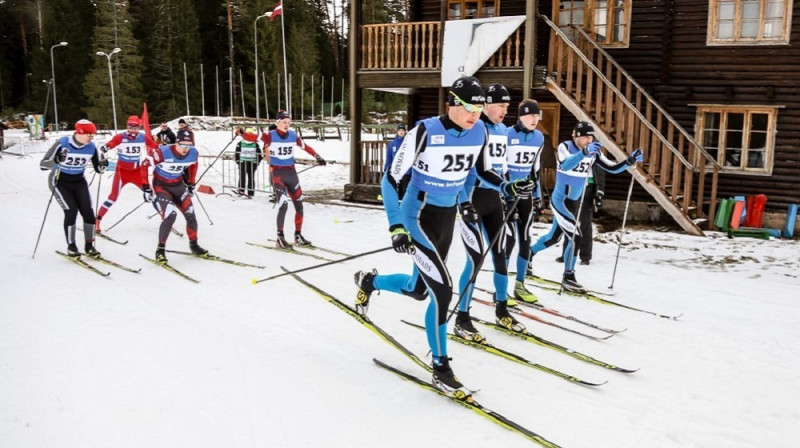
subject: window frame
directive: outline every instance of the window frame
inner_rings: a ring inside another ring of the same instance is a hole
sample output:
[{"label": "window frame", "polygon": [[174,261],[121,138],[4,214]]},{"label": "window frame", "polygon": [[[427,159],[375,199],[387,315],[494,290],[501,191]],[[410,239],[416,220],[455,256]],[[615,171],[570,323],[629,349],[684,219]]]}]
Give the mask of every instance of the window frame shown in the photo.
[{"label": "window frame", "polygon": [[[593,37],[600,47],[605,48],[628,48],[630,45],[630,36],[633,0],[622,0],[624,3],[624,35],[622,41],[618,42],[608,41],[601,41],[597,39],[597,34],[595,31],[595,19],[597,8],[597,3],[601,0],[584,0],[583,13],[583,22],[582,27],[589,35]],[[606,39],[613,37],[613,31],[616,26],[613,21],[614,16],[613,11],[618,8],[613,4],[615,0],[607,0],[609,13],[606,14]],[[564,0],[553,1],[553,17],[558,18],[557,22],[559,27],[566,26],[560,24],[560,18],[561,6]],[[607,32],[611,29],[611,33]]]},{"label": "window frame", "polygon": [[[466,7],[466,3],[477,3],[477,14],[474,18],[487,18],[482,15],[483,5],[485,1],[490,1],[494,3],[494,15],[488,17],[500,17],[500,8],[501,0],[447,0],[447,20],[465,20]],[[457,18],[450,18],[450,6],[453,4],[460,4],[461,8],[461,17]]]},{"label": "window frame", "polygon": [[[773,169],[777,128],[778,111],[784,106],[764,105],[733,105],[711,104],[691,104],[697,108],[696,116],[695,139],[705,150],[705,135],[706,128],[705,121],[707,113],[720,113],[719,137],[716,160],[719,164],[722,172],[735,174],[765,176],[771,176]],[[767,126],[763,168],[748,168],[746,163],[750,151],[751,133],[750,124],[752,114],[766,114],[768,119]],[[740,166],[736,167],[726,166],[725,162],[728,116],[731,112],[744,114],[743,135],[743,142],[740,159]],[[709,164],[706,168],[712,168]]]},{"label": "window frame", "polygon": [[722,0],[709,0],[708,22],[706,43],[710,46],[747,46],[770,45],[790,45],[793,4],[793,0],[785,0],[783,22],[783,32],[781,38],[771,38],[763,37],[766,18],[766,10],[769,0],[757,0],[759,4],[758,32],[756,38],[743,38],[738,36],[741,31],[743,0],[733,0],[735,9],[734,13],[733,28],[733,38],[718,38],[717,36],[719,21],[718,15],[719,11],[719,5]]}]

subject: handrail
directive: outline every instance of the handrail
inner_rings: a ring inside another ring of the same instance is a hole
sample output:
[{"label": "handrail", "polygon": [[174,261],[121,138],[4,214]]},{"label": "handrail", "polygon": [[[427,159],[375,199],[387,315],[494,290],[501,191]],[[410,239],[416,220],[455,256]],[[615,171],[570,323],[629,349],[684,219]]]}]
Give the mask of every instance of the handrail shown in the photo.
[{"label": "handrail", "polygon": [[566,44],[572,48],[575,53],[586,65],[590,69],[601,79],[607,84],[607,88],[611,89],[620,99],[639,119],[658,139],[668,147],[676,158],[688,169],[693,169],[694,165],[685,159],[680,151],[678,151],[670,141],[666,139],[660,131],[654,127],[630,101],[617,88],[577,47],[559,28],[544,15],[540,14],[538,15],[557,35],[561,37]]},{"label": "handrail", "polygon": [[678,129],[678,130],[706,159],[710,163],[716,165],[721,169],[721,166],[683,127],[648,94],[646,90],[639,85],[617,62],[614,58],[609,55],[606,50],[599,46],[594,39],[591,38],[585,30],[570,23],[569,27],[576,30],[597,50],[626,78],[628,82],[632,84],[648,101],[654,108],[661,112],[664,117]]}]

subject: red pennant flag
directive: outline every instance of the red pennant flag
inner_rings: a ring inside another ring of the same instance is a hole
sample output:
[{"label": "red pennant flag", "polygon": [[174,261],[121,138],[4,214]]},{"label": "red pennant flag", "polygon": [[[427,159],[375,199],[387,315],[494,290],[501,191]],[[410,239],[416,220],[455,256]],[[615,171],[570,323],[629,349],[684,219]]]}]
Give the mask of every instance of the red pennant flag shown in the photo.
[{"label": "red pennant flag", "polygon": [[142,125],[146,136],[151,136],[151,130],[150,126],[148,113],[146,103],[143,103],[143,111],[141,117]]},{"label": "red pennant flag", "polygon": [[271,12],[266,12],[267,16],[271,19],[269,20],[272,21],[278,16],[282,14],[282,0],[281,0]]}]

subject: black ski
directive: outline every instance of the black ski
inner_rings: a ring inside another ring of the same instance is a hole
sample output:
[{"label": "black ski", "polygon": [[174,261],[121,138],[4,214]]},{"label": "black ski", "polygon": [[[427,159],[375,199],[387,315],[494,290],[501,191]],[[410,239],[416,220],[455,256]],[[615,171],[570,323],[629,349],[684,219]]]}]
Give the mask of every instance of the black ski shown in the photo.
[{"label": "black ski", "polygon": [[154,259],[148,257],[142,254],[138,254],[143,258],[181,277],[185,279],[195,283],[199,283],[199,281],[180,271],[170,265],[166,262],[160,262]]},{"label": "black ski", "polygon": [[[478,342],[467,340],[452,333],[448,332],[447,337],[452,340],[471,347],[476,348],[501,357],[508,360],[522,364],[559,377],[568,381],[588,386],[601,386],[608,382],[598,383],[592,383],[531,361],[519,355],[495,346],[486,341]],[[424,330],[423,326],[403,320],[401,320],[403,323],[419,329]]]},{"label": "black ski", "polygon": [[103,263],[108,265],[128,272],[135,273],[139,273],[141,270],[141,268],[137,269],[134,269],[105,258],[101,256],[94,256],[86,254],[81,254],[84,256],[89,258]]},{"label": "black ski", "polygon": [[567,355],[583,361],[609,369],[625,373],[632,373],[637,371],[638,369],[631,370],[616,366],[594,358],[538,336],[525,330],[520,332],[514,331],[492,322],[486,321],[476,317],[472,316],[472,320],[506,333],[510,335],[516,336],[528,341],[550,348]]},{"label": "black ski", "polygon": [[[393,337],[378,326],[366,316],[360,314],[354,309],[337,298],[305,280],[296,274],[290,274],[293,278],[313,291],[325,300],[332,304],[352,317],[373,332],[390,345],[402,353],[419,366],[429,372],[432,372],[432,368],[399,342]],[[290,271],[281,265],[281,268],[285,273]]]},{"label": "black ski", "polygon": [[[351,256],[353,255],[334,250],[321,247],[314,245],[302,245],[294,244],[290,243],[291,246],[295,248],[308,249],[313,250],[317,250],[329,253],[334,255],[347,256]],[[275,244],[276,240],[273,239],[269,239],[267,240]]]},{"label": "black ski", "polygon": [[215,255],[208,253],[204,255],[197,255],[191,252],[186,251],[170,250],[166,250],[166,252],[179,254],[212,261],[216,261],[233,265],[243,267],[251,267],[261,269],[265,269],[265,266],[256,265],[219,257]]},{"label": "black ski", "polygon": [[522,435],[530,440],[539,444],[547,448],[561,448],[560,446],[536,433],[512,421],[506,417],[481,405],[472,396],[462,399],[447,394],[437,388],[430,383],[425,381],[414,375],[405,372],[389,365],[377,359],[373,359],[375,364],[427,390],[434,392],[455,402],[473,411],[495,423],[507,429]]},{"label": "black ski", "polygon": [[246,242],[246,244],[257,247],[293,254],[305,256],[317,259],[323,261],[335,261],[328,258],[323,257],[318,255],[298,250],[291,246],[287,248],[280,248],[273,246],[250,242]]},{"label": "black ski", "polygon": [[128,242],[128,240],[122,241],[117,240],[101,232],[97,232],[96,235],[104,239],[120,245],[126,245]]},{"label": "black ski", "polygon": [[108,277],[110,274],[110,272],[103,272],[94,266],[88,263],[79,256],[71,256],[65,253],[56,250],[55,252],[65,258],[84,268],[97,274],[104,277]]}]

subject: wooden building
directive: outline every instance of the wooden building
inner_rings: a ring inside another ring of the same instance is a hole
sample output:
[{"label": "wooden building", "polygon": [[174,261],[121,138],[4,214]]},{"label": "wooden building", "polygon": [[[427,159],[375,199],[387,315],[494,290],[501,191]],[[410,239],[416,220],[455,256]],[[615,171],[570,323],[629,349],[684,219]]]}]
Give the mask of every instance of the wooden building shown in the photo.
[{"label": "wooden building", "polygon": [[[788,204],[800,202],[800,84],[797,80],[800,69],[800,5],[796,8],[792,0],[583,0],[412,0],[410,22],[362,26],[360,0],[351,1],[350,70],[351,117],[360,117],[362,89],[392,90],[408,93],[409,126],[416,120],[445,112],[446,90],[442,88],[443,35],[450,21],[492,17],[520,17],[522,23],[474,74],[483,83],[501,82],[510,89],[514,103],[525,97],[535,98],[544,109],[540,128],[554,144],[567,139],[577,120],[593,121],[609,154],[619,160],[638,146],[646,150],[646,161],[636,169],[633,201],[656,202],[687,232],[698,235],[711,226],[719,197],[766,193],[768,210],[785,210]],[[363,141],[353,137],[351,151],[351,181],[344,193],[350,199],[374,198],[382,170],[384,143]],[[606,198],[625,200],[629,177],[609,175]],[[352,136],[360,136],[360,122],[353,120]],[[505,124],[515,122],[513,105]]]}]

